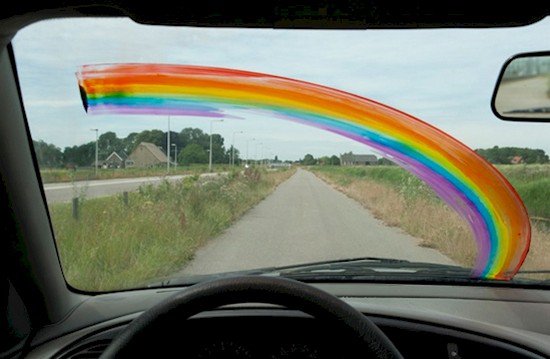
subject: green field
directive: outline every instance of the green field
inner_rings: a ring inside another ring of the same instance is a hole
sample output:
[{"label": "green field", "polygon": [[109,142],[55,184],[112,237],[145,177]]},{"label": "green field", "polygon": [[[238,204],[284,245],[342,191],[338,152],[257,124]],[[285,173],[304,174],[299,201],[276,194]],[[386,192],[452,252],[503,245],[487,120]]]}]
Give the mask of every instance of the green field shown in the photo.
[{"label": "green field", "polygon": [[[126,178],[142,177],[171,175],[192,174],[198,174],[208,172],[208,165],[204,164],[196,164],[188,166],[178,166],[177,168],[171,167],[168,174],[166,166],[147,168],[99,169],[97,175],[94,168],[87,167],[74,170],[66,169],[40,169],[40,173],[43,183],[69,182],[87,180]],[[223,172],[235,169],[226,164],[213,164],[213,172]]]},{"label": "green field", "polygon": [[[311,170],[324,180],[369,209],[374,215],[390,226],[397,226],[420,240],[419,245],[424,247],[435,248],[461,265],[469,266],[473,264],[477,251],[472,235],[465,221],[453,210],[437,197],[428,186],[398,166],[343,167],[335,166],[312,166]],[[531,218],[532,232],[530,250],[522,269],[527,270],[548,270],[550,261],[550,165],[502,165],[497,167],[516,189],[523,200]],[[521,274],[531,278],[548,279],[549,274],[537,274],[529,275]]]},{"label": "green field", "polygon": [[[397,189],[407,197],[421,196],[427,198],[438,200],[434,193],[421,181],[400,167],[394,166],[374,166],[362,167],[318,166],[313,170],[328,174],[338,185],[345,186],[349,185],[353,180],[366,179],[389,185]],[[550,165],[496,165],[497,169],[507,178],[517,191],[526,206],[531,217],[550,220]]]},{"label": "green field", "polygon": [[524,202],[531,217],[550,220],[550,165],[499,165],[497,167],[512,184]]},{"label": "green field", "polygon": [[122,196],[89,199],[81,198],[78,220],[72,217],[72,208],[70,204],[53,204],[49,206],[55,236],[65,276],[69,284],[81,290],[101,291],[136,287],[163,276],[175,273],[185,265],[199,246],[222,231],[272,191],[280,183],[292,174],[293,170],[269,171],[252,170],[245,173],[234,171],[227,176],[220,176],[215,180],[205,180],[195,176],[173,183],[166,181],[157,186],[142,186],[139,191],[129,193],[128,206],[123,201]]}]

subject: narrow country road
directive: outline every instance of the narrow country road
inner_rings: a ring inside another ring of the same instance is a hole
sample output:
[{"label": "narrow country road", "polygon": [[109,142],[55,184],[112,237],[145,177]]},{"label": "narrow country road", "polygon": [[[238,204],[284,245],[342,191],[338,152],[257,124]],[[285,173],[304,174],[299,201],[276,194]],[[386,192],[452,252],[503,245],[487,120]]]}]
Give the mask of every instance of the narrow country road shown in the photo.
[{"label": "narrow country road", "polygon": [[[45,184],[44,189],[46,197],[48,203],[69,202],[73,198],[82,194],[89,198],[108,196],[113,195],[127,191],[133,191],[138,189],[141,185],[150,184],[159,184],[162,180],[175,181],[192,175],[176,175],[172,176],[163,176],[117,179],[82,181],[76,181],[73,183],[59,183]],[[205,173],[200,175],[201,177],[216,176],[220,173]]]},{"label": "narrow country road", "polygon": [[361,205],[325,183],[310,172],[300,169],[290,179],[283,183],[269,196],[218,237],[213,239],[197,251],[193,260],[178,275],[206,274],[274,266],[281,266],[328,260],[372,256],[447,264],[453,263],[450,259],[435,250],[418,246],[419,240],[406,234],[399,229],[386,226]]}]

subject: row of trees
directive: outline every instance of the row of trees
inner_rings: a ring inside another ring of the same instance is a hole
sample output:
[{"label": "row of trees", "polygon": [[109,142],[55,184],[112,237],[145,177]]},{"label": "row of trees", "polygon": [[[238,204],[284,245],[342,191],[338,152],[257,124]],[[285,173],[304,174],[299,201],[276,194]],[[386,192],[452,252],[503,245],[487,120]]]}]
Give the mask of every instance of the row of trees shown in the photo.
[{"label": "row of trees", "polygon": [[[58,146],[41,141],[33,141],[38,162],[41,167],[55,168],[69,165],[84,166],[92,166],[95,158],[95,140],[78,146],[66,147],[62,150]],[[125,138],[118,138],[115,132],[107,132],[100,135],[98,139],[98,156],[101,161],[114,152],[122,155],[131,153],[140,142],[150,142],[163,149],[166,154],[166,147],[167,133],[157,129],[128,134]],[[172,147],[170,152],[172,161],[174,158],[174,149],[178,149],[178,162],[185,165],[193,163],[208,163],[208,153],[210,141],[209,135],[198,128],[185,128],[179,132],[170,131],[170,142],[178,147]],[[510,164],[514,158],[522,163],[530,164],[537,163],[542,164],[550,162],[549,157],[544,150],[538,149],[511,147],[495,147],[487,149],[479,149],[475,151],[493,164]],[[230,163],[232,147],[225,148],[224,139],[220,134],[212,134],[212,153],[213,163]],[[299,162],[304,165],[340,165],[340,158],[335,155],[316,158],[312,154],[307,154]],[[234,154],[236,163],[240,163],[239,151],[235,149]],[[392,164],[387,159],[379,159],[379,164]]]},{"label": "row of trees", "polygon": [[323,165],[335,165],[339,166],[340,164],[340,159],[339,157],[335,155],[330,156],[323,156],[318,158],[314,158],[312,154],[306,154],[303,159],[300,160],[300,163],[304,165],[314,165],[318,164]]},{"label": "row of trees", "polygon": [[[95,141],[76,146],[66,147],[63,150],[52,144],[40,140],[33,141],[38,162],[41,167],[55,168],[69,165],[84,166],[93,165],[95,158]],[[120,138],[113,132],[105,132],[98,137],[98,156],[100,160],[107,158],[112,152],[116,152],[120,155],[129,155],[140,142],[150,142],[161,148],[166,154],[167,132],[155,129],[130,134],[124,138]],[[210,144],[210,135],[197,128],[185,128],[179,132],[170,131],[170,143],[177,145],[170,150],[171,158],[173,161],[176,147],[178,151],[178,162],[182,164],[199,163],[207,163]],[[229,163],[231,156],[231,145],[227,150],[224,144],[224,138],[218,134],[212,134],[212,157],[213,163]],[[236,163],[240,163],[239,151],[235,149],[234,154]]]},{"label": "row of trees", "polygon": [[476,152],[493,164],[510,164],[514,158],[521,163],[532,164],[542,164],[549,163],[549,156],[541,149],[536,149],[512,147],[502,147],[494,146],[493,148],[485,149],[476,149]]},{"label": "row of trees", "polygon": [[[306,154],[303,159],[299,160],[300,164],[307,165],[333,165],[337,166],[341,165],[340,159],[341,158],[335,155],[329,156],[323,156],[318,158],[314,158],[311,154]],[[385,158],[380,158],[376,161],[378,165],[395,165],[393,162]]]},{"label": "row of trees", "polygon": [[[513,147],[502,147],[494,146],[493,148],[485,149],[476,149],[476,152],[490,162],[496,164],[508,164],[513,163],[513,158],[519,163],[532,164],[543,164],[550,163],[549,156],[541,149],[536,149]],[[306,154],[299,162],[304,165],[314,165],[318,164],[323,165],[340,165],[340,159],[337,155],[315,158],[310,154]],[[377,165],[395,165],[389,159],[381,158],[377,160]]]}]

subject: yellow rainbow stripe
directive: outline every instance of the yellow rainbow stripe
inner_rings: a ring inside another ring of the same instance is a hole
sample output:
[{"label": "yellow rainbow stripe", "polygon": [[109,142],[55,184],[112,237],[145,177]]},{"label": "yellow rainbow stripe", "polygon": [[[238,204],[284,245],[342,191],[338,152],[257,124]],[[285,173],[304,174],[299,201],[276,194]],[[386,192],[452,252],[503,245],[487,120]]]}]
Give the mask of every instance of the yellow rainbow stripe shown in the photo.
[{"label": "yellow rainbow stripe", "polygon": [[477,242],[478,252],[472,274],[475,278],[510,279],[518,271],[528,252],[531,232],[529,219],[522,201],[510,183],[490,164],[466,146],[442,131],[410,115],[363,97],[308,82],[264,74],[228,69],[194,66],[151,64],[84,65],[77,75],[85,108],[89,114],[148,114],[194,116],[217,118],[228,116],[232,109],[253,109],[272,112],[274,121],[283,118],[330,131],[365,144],[377,150],[424,181],[468,222]]}]

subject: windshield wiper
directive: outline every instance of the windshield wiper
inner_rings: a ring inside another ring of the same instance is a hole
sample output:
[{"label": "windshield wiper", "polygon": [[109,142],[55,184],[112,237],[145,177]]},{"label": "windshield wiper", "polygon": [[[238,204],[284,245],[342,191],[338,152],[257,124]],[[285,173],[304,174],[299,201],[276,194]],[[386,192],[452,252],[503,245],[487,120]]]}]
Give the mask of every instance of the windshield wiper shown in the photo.
[{"label": "windshield wiper", "polygon": [[301,280],[317,280],[321,281],[326,280],[371,280],[398,279],[419,280],[423,279],[428,280],[438,280],[446,278],[460,278],[471,281],[470,276],[471,270],[460,266],[418,262],[414,262],[403,260],[379,258],[358,258],[354,259],[336,261],[283,268],[278,268],[276,273],[281,276]]},{"label": "windshield wiper", "polygon": [[250,270],[226,272],[213,274],[165,278],[149,283],[148,287],[165,287],[185,285],[190,285],[201,281],[243,275],[279,276],[299,280],[315,281],[386,280],[404,279],[411,280],[442,280],[446,278],[459,278],[470,281],[470,269],[458,266],[417,262],[413,262],[406,260],[372,257],[343,259],[276,267],[269,267]]},{"label": "windshield wiper", "polygon": [[[453,265],[419,262],[404,260],[377,258],[358,258],[345,260],[303,265],[284,268],[280,268],[273,274],[298,280],[318,282],[329,281],[370,281],[374,282],[379,281],[424,283],[476,284],[501,283],[520,285],[547,285],[550,280],[535,280],[524,278],[515,278],[511,280],[472,278],[470,268]],[[550,273],[550,270],[538,270],[534,271],[521,271],[517,274],[539,274]]]},{"label": "windshield wiper", "polygon": [[192,285],[206,280],[210,280],[231,277],[243,275],[264,275],[266,271],[270,271],[275,270],[275,267],[271,268],[267,268],[248,270],[227,272],[208,274],[192,275],[172,277],[159,278],[151,282],[147,283],[146,287],[151,288],[161,287],[182,286]]},{"label": "windshield wiper", "polygon": [[[455,265],[451,265],[421,262],[413,262],[406,260],[372,257],[343,259],[276,267],[270,267],[248,270],[227,272],[211,274],[162,278],[148,284],[149,288],[161,287],[185,286],[208,280],[246,275],[255,275],[283,277],[311,282],[346,281],[384,281],[397,282],[471,284],[504,283],[516,284],[543,285],[550,283],[549,279],[543,281],[517,277],[511,281],[507,281],[487,279],[476,279],[471,277],[471,269]],[[521,271],[517,274],[539,274],[550,273],[550,270],[538,270],[534,271]]]},{"label": "windshield wiper", "polygon": [[390,264],[397,263],[411,263],[405,260],[392,259],[372,257],[360,257],[362,258],[357,258],[333,260],[328,261],[312,262],[301,264],[273,267],[267,267],[249,270],[225,272],[209,274],[159,278],[147,284],[147,287],[151,288],[158,287],[165,287],[185,285],[191,285],[202,281],[207,280],[245,275],[281,276],[281,271],[294,271],[306,270],[314,267],[335,265],[360,261],[369,261],[375,263],[386,263]]}]

